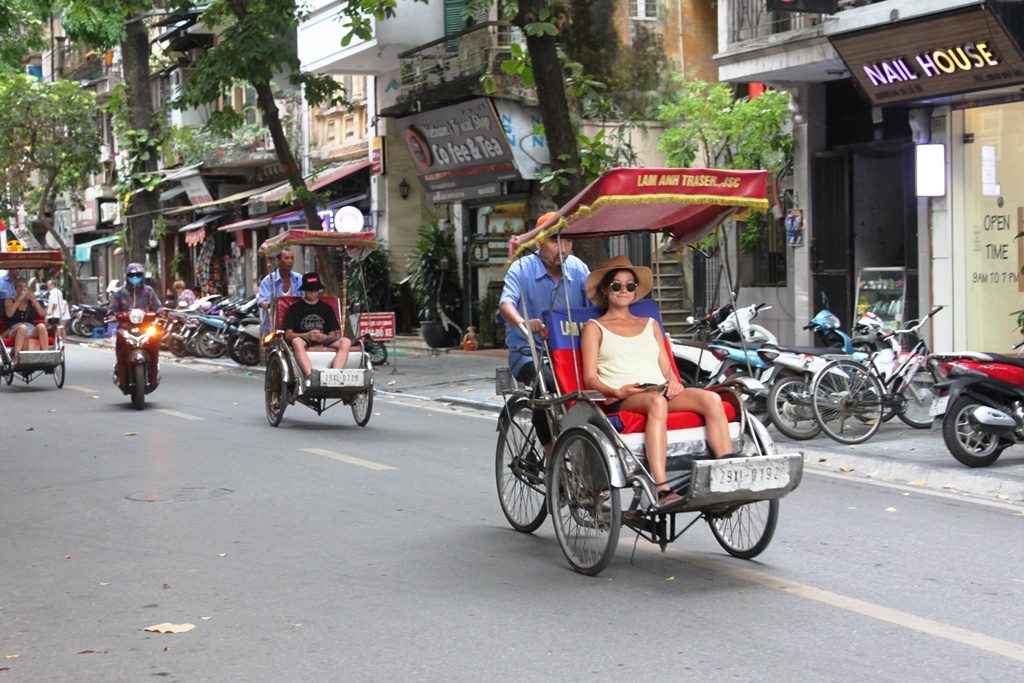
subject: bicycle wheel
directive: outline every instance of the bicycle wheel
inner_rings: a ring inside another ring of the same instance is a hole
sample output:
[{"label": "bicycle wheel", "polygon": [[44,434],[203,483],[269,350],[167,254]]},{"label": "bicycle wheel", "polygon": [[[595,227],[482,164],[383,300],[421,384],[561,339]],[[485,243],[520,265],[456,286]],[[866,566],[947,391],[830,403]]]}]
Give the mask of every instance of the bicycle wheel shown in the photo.
[{"label": "bicycle wheel", "polygon": [[850,445],[861,443],[870,438],[880,427],[883,417],[883,391],[880,383],[864,365],[850,360],[837,360],[826,365],[815,376],[811,386],[812,405],[815,419],[826,435],[839,442]]},{"label": "bicycle wheel", "polygon": [[585,428],[573,428],[560,435],[555,444],[549,478],[549,509],[554,518],[555,533],[564,554],[572,567],[578,572],[588,575],[597,575],[608,565],[617,547],[621,523],[621,504],[617,490],[611,488],[609,466],[598,436]]},{"label": "bicycle wheel", "polygon": [[774,383],[768,397],[768,413],[772,422],[780,432],[791,439],[804,440],[817,436],[822,431],[814,417],[809,390],[809,383],[804,377],[788,376],[779,379]]},{"label": "bicycle wheel", "polygon": [[779,504],[777,499],[748,503],[732,509],[727,514],[715,515],[706,514],[705,518],[709,525],[714,536],[723,549],[733,556],[742,559],[752,559],[765,550],[773,537],[777,524]]},{"label": "bicycle wheel", "polygon": [[266,413],[269,424],[274,427],[278,426],[282,419],[287,405],[286,388],[283,378],[283,360],[277,355],[271,357],[268,363],[265,376],[265,399]]},{"label": "bicycle wheel", "polygon": [[53,376],[57,389],[64,387],[65,377],[65,362],[63,359],[54,369]]},{"label": "bicycle wheel", "polygon": [[527,533],[535,531],[543,522],[547,514],[543,449],[536,435],[532,422],[532,411],[526,398],[512,399],[504,408],[499,418],[496,457],[496,479],[499,502],[506,518],[514,529]]},{"label": "bicycle wheel", "polygon": [[367,389],[365,393],[358,394],[353,400],[351,404],[351,408],[354,419],[359,426],[366,426],[370,419],[372,412],[374,389],[372,383]]},{"label": "bicycle wheel", "polygon": [[929,429],[933,421],[930,410],[934,397],[933,388],[935,379],[930,369],[921,366],[914,374],[909,381],[900,391],[904,401],[903,408],[899,413],[899,418],[908,426],[918,429]]}]

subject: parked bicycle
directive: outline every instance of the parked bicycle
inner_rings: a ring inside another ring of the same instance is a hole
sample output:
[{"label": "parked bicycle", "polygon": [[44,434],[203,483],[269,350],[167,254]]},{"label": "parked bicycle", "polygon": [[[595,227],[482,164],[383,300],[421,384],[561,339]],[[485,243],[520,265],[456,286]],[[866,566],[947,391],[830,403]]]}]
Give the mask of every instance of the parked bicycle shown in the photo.
[{"label": "parked bicycle", "polygon": [[[876,352],[863,362],[847,358],[834,360],[817,372],[811,384],[810,391],[814,418],[825,434],[838,442],[851,445],[864,442],[876,433],[882,422],[896,415],[906,424],[917,429],[930,428],[932,421],[930,413],[935,379],[928,362],[929,349],[923,338],[918,334],[923,325],[944,307],[938,305],[916,324],[889,333],[883,338],[901,342],[897,347]],[[897,351],[908,346],[910,351]]]}]

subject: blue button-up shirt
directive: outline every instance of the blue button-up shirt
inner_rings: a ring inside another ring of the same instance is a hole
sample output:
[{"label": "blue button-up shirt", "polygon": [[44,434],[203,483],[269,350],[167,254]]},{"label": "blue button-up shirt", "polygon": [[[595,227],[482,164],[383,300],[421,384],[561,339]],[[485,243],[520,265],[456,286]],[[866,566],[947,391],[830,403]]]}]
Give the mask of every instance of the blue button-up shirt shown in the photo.
[{"label": "blue button-up shirt", "polygon": [[[505,277],[500,303],[512,302],[524,319],[540,318],[544,310],[566,310],[566,293],[570,309],[589,305],[586,295],[585,283],[590,271],[583,261],[570,254],[563,263],[562,275],[557,281],[552,278],[537,254],[530,254],[519,259],[509,267]],[[526,337],[518,327],[506,323],[506,343],[509,349],[509,369],[515,376],[525,364],[532,362]]]},{"label": "blue button-up shirt", "polygon": [[[303,293],[298,290],[302,283],[302,276],[294,271],[290,271],[290,289],[286,294],[282,287],[284,281],[281,276],[279,269],[275,268],[262,279],[260,283],[257,298],[258,303],[271,302],[273,298],[284,296],[296,296],[301,297]],[[261,326],[264,334],[268,332],[270,327],[269,314],[260,308]]]}]

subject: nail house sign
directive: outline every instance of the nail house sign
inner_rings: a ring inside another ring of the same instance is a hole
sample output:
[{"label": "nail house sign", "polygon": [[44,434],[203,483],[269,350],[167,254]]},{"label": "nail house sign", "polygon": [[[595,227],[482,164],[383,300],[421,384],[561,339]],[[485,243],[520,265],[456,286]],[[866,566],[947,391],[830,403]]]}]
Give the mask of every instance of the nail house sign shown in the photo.
[{"label": "nail house sign", "polygon": [[1009,85],[1024,83],[1024,59],[998,19],[983,7],[966,12],[948,13],[888,27],[834,36],[831,40],[850,72],[874,105],[927,99]]}]

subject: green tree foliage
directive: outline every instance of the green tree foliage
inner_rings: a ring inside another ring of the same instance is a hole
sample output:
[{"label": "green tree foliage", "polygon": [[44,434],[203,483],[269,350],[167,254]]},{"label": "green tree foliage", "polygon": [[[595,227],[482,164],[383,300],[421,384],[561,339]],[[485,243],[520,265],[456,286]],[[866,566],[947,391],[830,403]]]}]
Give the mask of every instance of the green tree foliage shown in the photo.
[{"label": "green tree foliage", "polygon": [[[734,169],[763,169],[769,171],[775,182],[791,173],[794,145],[790,117],[788,93],[771,90],[753,99],[736,97],[731,87],[725,84],[713,84],[695,79],[682,82],[677,92],[658,109],[658,119],[668,124],[659,141],[659,149],[667,153],[667,164],[676,167],[690,167],[695,164]],[[770,217],[754,213],[748,219],[740,236],[741,245],[748,250],[755,248]]]},{"label": "green tree foliage", "polygon": [[48,15],[49,3],[39,0],[0,0],[0,70],[20,71],[23,57],[31,50],[41,48],[43,30]]},{"label": "green tree foliage", "polygon": [[[96,128],[97,107],[92,93],[83,89],[79,83],[69,81],[39,82],[25,75],[0,72],[0,215],[12,216],[19,204],[35,215],[36,224],[50,232],[60,244],[67,262],[74,263],[68,247],[54,231],[51,220],[54,198],[68,192],[74,201],[89,174],[99,170],[99,139]],[[77,296],[77,281],[73,280]]]}]

